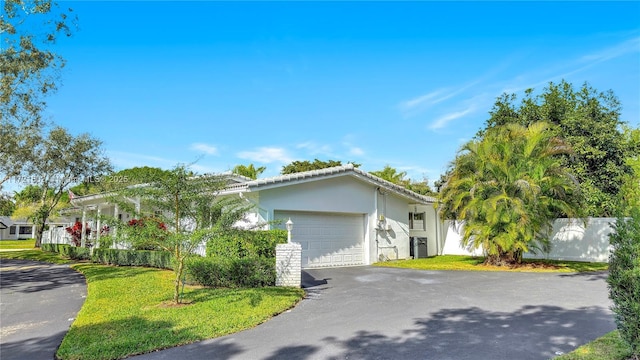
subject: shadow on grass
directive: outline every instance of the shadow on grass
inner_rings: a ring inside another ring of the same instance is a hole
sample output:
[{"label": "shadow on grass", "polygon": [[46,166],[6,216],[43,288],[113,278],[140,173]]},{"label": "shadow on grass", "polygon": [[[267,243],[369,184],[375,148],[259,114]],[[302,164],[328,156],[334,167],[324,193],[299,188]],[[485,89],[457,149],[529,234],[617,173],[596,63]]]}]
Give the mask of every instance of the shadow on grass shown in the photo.
[{"label": "shadow on grass", "polygon": [[284,287],[266,287],[257,289],[249,288],[228,289],[214,288],[205,288],[195,289],[184,293],[184,301],[195,303],[213,301],[222,299],[226,299],[228,303],[232,303],[249,300],[251,307],[258,307],[261,303],[264,297],[270,298],[275,297],[289,297],[299,293],[299,289],[288,288]]},{"label": "shadow on grass", "polygon": [[83,273],[89,281],[95,281],[118,278],[126,278],[139,276],[151,272],[164,271],[159,269],[129,266],[115,266],[89,263],[87,264],[77,264],[73,266],[73,268]]},{"label": "shadow on grass", "polygon": [[112,359],[123,358],[128,355],[145,353],[155,350],[176,346],[176,344],[186,344],[194,341],[199,338],[188,329],[176,328],[174,322],[162,320],[152,321],[136,316],[123,319],[101,322],[101,323],[79,326],[73,326],[66,335],[57,353],[58,357],[64,359],[72,358],[77,359]]},{"label": "shadow on grass", "polygon": [[[2,274],[0,277],[0,287],[24,293],[30,293],[53,289],[70,285],[84,285],[85,281],[84,277],[75,271],[71,270],[68,266],[51,264],[25,260],[2,259]],[[11,269],[14,267],[22,267],[24,268]]]}]

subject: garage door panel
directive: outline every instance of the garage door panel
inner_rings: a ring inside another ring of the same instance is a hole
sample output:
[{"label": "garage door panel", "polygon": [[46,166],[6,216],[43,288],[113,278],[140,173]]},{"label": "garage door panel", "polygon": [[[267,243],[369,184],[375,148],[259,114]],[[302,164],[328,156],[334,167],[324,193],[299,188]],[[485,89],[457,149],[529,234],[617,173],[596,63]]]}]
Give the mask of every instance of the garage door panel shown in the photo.
[{"label": "garage door panel", "polygon": [[360,265],[364,263],[364,215],[311,212],[298,212],[276,211],[275,218],[285,220],[291,218],[294,224],[292,235],[292,241],[302,244],[302,267],[322,267],[337,266]]}]

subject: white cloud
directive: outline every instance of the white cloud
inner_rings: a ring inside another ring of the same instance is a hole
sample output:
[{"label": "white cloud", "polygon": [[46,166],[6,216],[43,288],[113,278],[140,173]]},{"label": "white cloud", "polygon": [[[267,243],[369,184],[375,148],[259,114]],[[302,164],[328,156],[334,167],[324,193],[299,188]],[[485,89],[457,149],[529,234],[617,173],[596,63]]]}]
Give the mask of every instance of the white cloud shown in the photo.
[{"label": "white cloud", "polygon": [[307,151],[310,155],[314,155],[335,156],[332,152],[332,148],[329,144],[320,145],[312,141],[301,143],[296,145],[296,149],[303,149]]},{"label": "white cloud", "polygon": [[202,143],[195,143],[190,146],[191,151],[192,150],[198,151],[209,155],[218,155],[219,153],[217,147],[208,144]]},{"label": "white cloud", "polygon": [[237,158],[245,159],[261,163],[271,163],[276,162],[285,163],[289,163],[293,161],[292,157],[287,153],[286,149],[282,148],[272,147],[261,147],[253,151],[244,151],[237,154]]},{"label": "white cloud", "polygon": [[358,156],[362,156],[365,154],[364,150],[358,147],[351,147],[349,150],[349,154],[351,155]]},{"label": "white cloud", "polygon": [[475,110],[474,105],[462,111],[452,112],[442,116],[437,119],[430,124],[429,128],[433,130],[440,129],[446,126],[450,122],[465,116],[471,113]]}]

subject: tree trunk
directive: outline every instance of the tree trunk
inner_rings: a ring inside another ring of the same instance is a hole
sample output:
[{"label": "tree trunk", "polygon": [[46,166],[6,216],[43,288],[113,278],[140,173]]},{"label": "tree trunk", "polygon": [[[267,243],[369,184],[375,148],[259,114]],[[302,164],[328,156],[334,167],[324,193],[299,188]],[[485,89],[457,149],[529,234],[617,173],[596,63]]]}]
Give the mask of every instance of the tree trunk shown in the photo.
[{"label": "tree trunk", "polygon": [[176,247],[174,253],[176,263],[175,276],[176,274],[174,285],[174,295],[173,300],[175,304],[180,304],[180,297],[179,299],[180,291],[181,279],[184,268],[184,257],[180,257],[179,244],[176,244]]}]

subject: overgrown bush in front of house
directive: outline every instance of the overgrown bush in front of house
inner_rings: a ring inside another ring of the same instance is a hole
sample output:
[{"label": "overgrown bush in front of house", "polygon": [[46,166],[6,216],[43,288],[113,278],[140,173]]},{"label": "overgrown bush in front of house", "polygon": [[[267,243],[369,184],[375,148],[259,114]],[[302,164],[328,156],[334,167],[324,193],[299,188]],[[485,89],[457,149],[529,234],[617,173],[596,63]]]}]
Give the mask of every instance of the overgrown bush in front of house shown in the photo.
[{"label": "overgrown bush in front of house", "polygon": [[613,227],[615,231],[610,234],[609,239],[610,244],[613,248],[609,258],[609,275],[607,280],[609,287],[609,296],[613,303],[612,309],[614,313],[617,327],[621,336],[630,347],[632,351],[632,359],[640,359],[640,208],[634,208],[631,213],[631,219],[619,217]]},{"label": "overgrown bush in front of house", "polygon": [[173,269],[172,257],[171,253],[164,251],[138,250],[106,249],[104,248],[94,249],[92,260],[93,262],[111,265],[126,266],[143,266],[168,269]]},{"label": "overgrown bush in front of house", "polygon": [[191,259],[187,264],[187,271],[193,281],[204,286],[213,287],[238,288],[241,287],[258,287],[271,286],[275,285],[276,276],[275,269],[275,259],[265,257],[225,258],[200,257]]},{"label": "overgrown bush in front of house", "polygon": [[279,229],[271,230],[260,230],[256,231],[250,230],[231,229],[220,232],[220,234],[207,242],[206,253],[207,257],[228,259],[263,257],[270,258],[275,258],[275,248],[278,243],[287,243],[287,231]]}]

